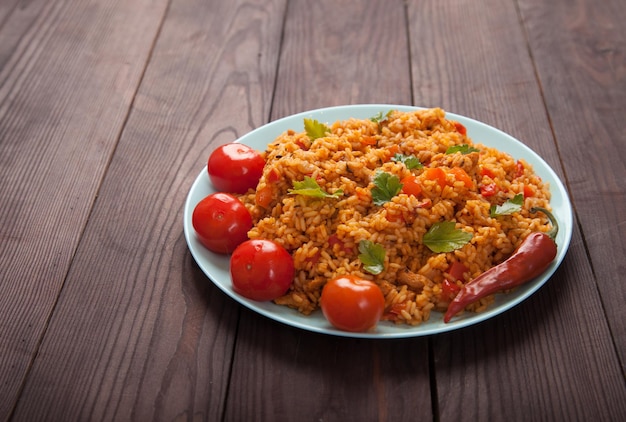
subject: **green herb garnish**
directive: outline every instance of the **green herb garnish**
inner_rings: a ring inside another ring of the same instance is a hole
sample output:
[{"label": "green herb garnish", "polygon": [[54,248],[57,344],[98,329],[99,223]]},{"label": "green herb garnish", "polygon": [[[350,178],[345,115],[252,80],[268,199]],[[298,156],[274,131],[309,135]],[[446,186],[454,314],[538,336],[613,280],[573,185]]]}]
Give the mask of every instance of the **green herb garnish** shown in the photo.
[{"label": "green herb garnish", "polygon": [[460,144],[462,145],[457,145],[449,147],[446,151],[445,154],[453,154],[458,152],[464,155],[474,152],[480,152],[480,150],[467,144]]},{"label": "green herb garnish", "polygon": [[449,252],[462,248],[465,245],[471,240],[473,236],[472,234],[456,228],[456,223],[452,222],[438,222],[433,225],[423,237],[423,244],[427,246],[430,250],[436,253]]},{"label": "green herb garnish", "polygon": [[382,111],[378,113],[374,116],[370,118],[371,121],[377,123],[381,124],[380,123],[385,120],[390,116],[393,111],[394,110],[389,110],[384,116]]},{"label": "green herb garnish", "polygon": [[359,260],[364,264],[364,270],[374,275],[380,274],[384,269],[384,263],[386,251],[382,245],[374,243],[368,240],[363,240],[359,242],[358,249],[360,253],[358,256]]},{"label": "green herb garnish", "polygon": [[343,195],[343,191],[340,189],[336,190],[334,193],[330,194],[324,191],[319,185],[316,180],[308,176],[305,176],[303,181],[300,182],[296,181],[293,182],[294,189],[290,189],[288,192],[291,194],[296,194],[318,198],[338,198]]},{"label": "green herb garnish", "polygon": [[501,205],[492,205],[490,209],[490,216],[495,217],[505,215],[509,215],[518,212],[523,208],[524,198],[523,194],[517,194],[513,198],[506,201]]},{"label": "green herb garnish", "polygon": [[407,156],[402,154],[396,153],[392,159],[393,161],[403,163],[408,170],[415,169],[419,169],[423,168],[423,165],[417,157],[413,156]]},{"label": "green herb garnish", "polygon": [[402,184],[397,176],[385,172],[379,171],[375,176],[373,181],[375,186],[371,191],[373,201],[375,205],[382,205],[390,200],[399,193],[402,187]]},{"label": "green herb garnish", "polygon": [[319,120],[304,118],[304,126],[307,136],[312,140],[324,137],[330,132],[330,128],[326,125],[317,121]]}]

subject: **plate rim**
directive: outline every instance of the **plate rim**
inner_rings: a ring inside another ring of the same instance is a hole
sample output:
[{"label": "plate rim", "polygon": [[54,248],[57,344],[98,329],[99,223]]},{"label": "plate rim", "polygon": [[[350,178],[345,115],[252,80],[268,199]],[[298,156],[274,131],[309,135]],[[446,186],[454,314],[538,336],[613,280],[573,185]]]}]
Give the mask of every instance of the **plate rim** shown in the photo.
[{"label": "plate rim", "polygon": [[[476,145],[485,143],[476,139],[469,132],[480,130],[491,132],[510,142],[506,147],[523,151],[525,156],[516,158],[523,158],[528,161],[529,155],[536,173],[538,164],[548,173],[550,181],[551,206],[555,191],[561,195],[559,229],[557,256],[545,272],[536,279],[520,287],[521,293],[511,293],[506,295],[511,300],[505,300],[481,313],[465,313],[466,316],[444,324],[438,323],[433,327],[430,320],[416,326],[381,321],[375,331],[356,333],[339,330],[328,324],[320,326],[300,321],[310,321],[317,315],[324,319],[319,310],[308,316],[304,316],[293,309],[267,302],[254,302],[235,293],[225,284],[230,284],[230,275],[227,281],[216,281],[214,271],[208,271],[205,262],[207,254],[212,254],[222,267],[227,256],[219,256],[206,250],[198,250],[194,232],[191,223],[191,214],[197,202],[193,200],[194,194],[200,189],[215,192],[208,179],[206,164],[192,184],[186,197],[183,215],[183,228],[187,246],[193,258],[205,276],[225,294],[250,310],[280,323],[310,332],[343,337],[376,339],[411,338],[444,333],[475,325],[504,313],[523,302],[533,295],[552,278],[567,254],[573,233],[573,212],[567,189],[554,169],[537,153],[527,145],[511,135],[497,128],[475,119],[444,110],[447,119],[458,121],[468,127],[468,135]],[[391,110],[410,111],[429,109],[426,107],[392,104],[373,103],[324,107],[300,112],[273,120],[246,133],[233,142],[246,143],[265,132],[277,132],[269,142],[287,129],[294,129],[292,122],[308,117],[320,118],[344,113],[353,114],[368,112],[370,117],[379,111]],[[431,317],[442,313],[433,310]],[[331,118],[332,122],[347,118]],[[272,308],[282,312],[270,312]],[[542,178],[546,179],[545,174],[540,174]],[[224,271],[228,268],[218,268]],[[208,183],[208,186],[199,186]],[[351,116],[358,118],[367,117]]]}]

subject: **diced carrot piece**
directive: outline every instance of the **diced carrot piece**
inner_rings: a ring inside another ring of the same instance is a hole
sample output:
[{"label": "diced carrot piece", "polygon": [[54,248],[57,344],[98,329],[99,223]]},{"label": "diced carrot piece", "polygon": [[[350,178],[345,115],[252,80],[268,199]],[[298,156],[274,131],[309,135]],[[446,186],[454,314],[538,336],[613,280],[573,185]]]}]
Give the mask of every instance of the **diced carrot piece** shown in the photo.
[{"label": "diced carrot piece", "polygon": [[375,145],[377,142],[377,140],[375,136],[364,136],[362,137],[361,138],[361,143],[363,143],[365,145]]},{"label": "diced carrot piece", "polygon": [[474,183],[470,177],[463,168],[459,167],[453,167],[450,171],[454,176],[457,181],[460,181],[464,183],[465,187],[471,189],[474,187]]},{"label": "diced carrot piece", "polygon": [[535,192],[534,188],[533,187],[526,184],[525,184],[523,188],[523,192],[524,198],[526,198],[534,196]]},{"label": "diced carrot piece", "polygon": [[420,186],[419,179],[415,176],[410,176],[406,177],[401,180],[402,186],[402,192],[408,195],[412,195],[418,197],[422,191],[421,184]]},{"label": "diced carrot piece", "polygon": [[272,201],[273,197],[273,192],[271,186],[266,186],[256,191],[255,199],[255,204],[264,208],[267,208]]},{"label": "diced carrot piece", "polygon": [[399,146],[396,144],[395,144],[388,147],[387,148],[388,156],[386,160],[387,162],[391,160],[399,151]]},{"label": "diced carrot piece", "polygon": [[440,168],[436,167],[432,168],[427,168],[424,173],[424,177],[429,180],[432,180],[437,181],[441,188],[442,190],[446,185],[446,175],[444,171]]}]

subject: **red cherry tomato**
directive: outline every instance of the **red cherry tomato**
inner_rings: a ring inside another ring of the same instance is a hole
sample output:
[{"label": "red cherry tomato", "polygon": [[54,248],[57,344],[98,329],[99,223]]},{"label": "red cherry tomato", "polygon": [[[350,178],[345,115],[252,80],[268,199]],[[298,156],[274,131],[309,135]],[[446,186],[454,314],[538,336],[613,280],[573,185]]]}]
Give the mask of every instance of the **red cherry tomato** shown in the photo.
[{"label": "red cherry tomato", "polygon": [[375,283],[350,275],[345,275],[334,278],[327,282],[322,291],[321,300],[321,308],[325,317],[332,325],[341,330],[353,332],[362,332],[374,329],[383,314],[385,305],[385,300],[381,290]]},{"label": "red cherry tomato", "polygon": [[273,241],[260,239],[253,239],[245,242],[238,246],[231,256],[230,265],[230,270],[234,291],[243,296],[256,301],[266,301],[275,299],[285,294],[292,283],[295,275],[295,271],[293,259],[287,250],[279,244]]},{"label": "red cherry tomato", "polygon": [[265,165],[265,161],[259,152],[246,145],[238,143],[230,143],[218,147],[210,156],[208,160],[208,172],[211,182],[218,191],[241,194],[246,193],[250,188],[255,188],[262,175],[263,169]]},{"label": "red cherry tomato", "polygon": [[247,234],[253,225],[250,213],[239,199],[229,194],[223,193],[215,193],[204,198],[195,206],[192,216],[192,224],[201,244],[210,250],[217,253],[226,254],[233,252],[238,245],[248,239]]}]

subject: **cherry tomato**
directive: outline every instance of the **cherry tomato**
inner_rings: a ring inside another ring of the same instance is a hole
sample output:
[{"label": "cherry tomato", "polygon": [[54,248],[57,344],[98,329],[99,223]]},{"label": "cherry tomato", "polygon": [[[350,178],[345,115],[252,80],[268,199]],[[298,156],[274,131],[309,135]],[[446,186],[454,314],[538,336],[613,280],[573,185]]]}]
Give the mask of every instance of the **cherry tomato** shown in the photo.
[{"label": "cherry tomato", "polygon": [[323,314],[332,325],[341,330],[353,332],[361,332],[374,329],[383,314],[385,305],[385,300],[381,290],[375,283],[350,275],[343,275],[332,279],[326,283],[323,289],[320,301]]},{"label": "cherry tomato", "polygon": [[292,283],[295,275],[295,269],[293,259],[287,250],[279,244],[271,240],[253,239],[245,242],[238,246],[231,256],[230,265],[230,270],[234,291],[243,296],[256,301],[266,301],[275,299],[285,294]]},{"label": "cherry tomato", "polygon": [[241,194],[246,193],[250,188],[255,188],[262,175],[263,169],[265,165],[265,161],[259,152],[246,145],[238,143],[230,143],[218,147],[210,156],[208,160],[208,172],[211,182],[218,191]]},{"label": "cherry tomato", "polygon": [[238,245],[248,239],[247,234],[253,225],[252,218],[249,212],[241,201],[232,195],[225,193],[215,193],[204,198],[195,206],[192,216],[192,224],[201,244],[210,250],[217,253],[226,254],[233,252]]}]

